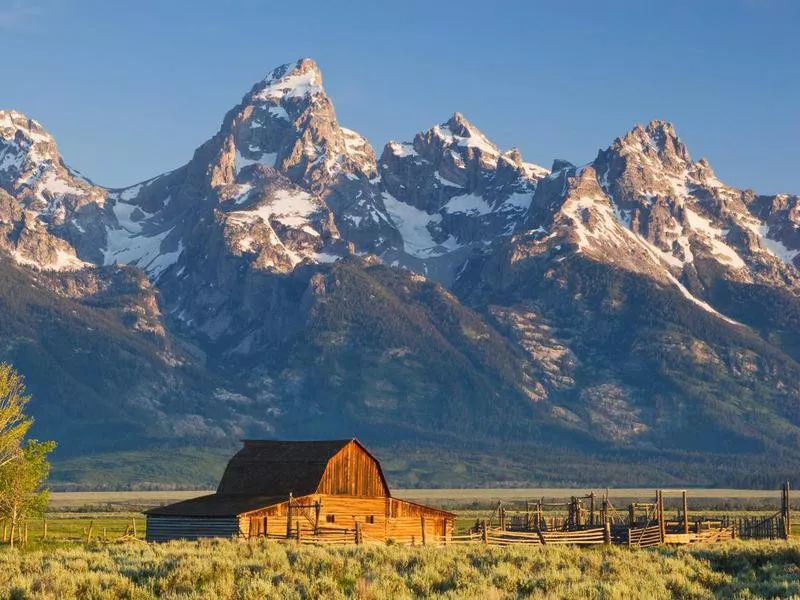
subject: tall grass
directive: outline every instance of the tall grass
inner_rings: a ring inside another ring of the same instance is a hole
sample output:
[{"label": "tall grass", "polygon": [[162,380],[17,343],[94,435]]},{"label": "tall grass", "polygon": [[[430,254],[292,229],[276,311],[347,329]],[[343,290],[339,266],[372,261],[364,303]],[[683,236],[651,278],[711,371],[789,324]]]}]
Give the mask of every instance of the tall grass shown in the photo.
[{"label": "tall grass", "polygon": [[439,598],[479,598],[483,600],[526,597],[568,599],[766,598],[800,596],[800,543],[735,543],[702,549],[660,549],[639,551],[616,547],[582,549],[567,547],[406,547],[379,545],[317,548],[257,540],[241,541],[217,540],[197,543],[181,542],[153,545],[141,543],[65,547],[43,552],[0,551],[0,598],[127,598],[235,599],[350,598],[370,599]]}]

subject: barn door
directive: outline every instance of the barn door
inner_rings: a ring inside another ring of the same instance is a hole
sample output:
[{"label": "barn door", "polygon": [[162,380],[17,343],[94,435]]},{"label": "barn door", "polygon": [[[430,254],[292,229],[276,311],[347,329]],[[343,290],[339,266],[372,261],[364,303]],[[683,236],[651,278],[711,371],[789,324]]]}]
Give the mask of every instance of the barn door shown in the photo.
[{"label": "barn door", "polygon": [[257,517],[250,517],[249,522],[249,537],[255,537],[260,535],[259,526],[261,520]]}]

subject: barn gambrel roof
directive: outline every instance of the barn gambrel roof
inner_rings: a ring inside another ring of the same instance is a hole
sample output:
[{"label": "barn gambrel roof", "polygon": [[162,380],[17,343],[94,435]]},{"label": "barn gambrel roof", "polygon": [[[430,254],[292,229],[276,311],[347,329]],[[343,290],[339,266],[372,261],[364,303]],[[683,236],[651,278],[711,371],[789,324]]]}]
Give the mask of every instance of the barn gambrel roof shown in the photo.
[{"label": "barn gambrel roof", "polygon": [[314,494],[319,487],[330,460],[350,444],[355,444],[375,461],[380,479],[387,497],[391,495],[379,462],[357,439],[344,440],[306,441],[243,440],[244,445],[228,463],[216,493],[149,510],[148,515],[196,516],[219,517],[239,515],[261,508],[287,501],[290,495],[300,497]]},{"label": "barn gambrel roof", "polygon": [[302,496],[314,493],[317,489],[330,459],[354,440],[303,441],[244,440],[244,447],[229,461],[217,490],[218,494],[238,494],[287,497],[291,493],[295,496]]}]

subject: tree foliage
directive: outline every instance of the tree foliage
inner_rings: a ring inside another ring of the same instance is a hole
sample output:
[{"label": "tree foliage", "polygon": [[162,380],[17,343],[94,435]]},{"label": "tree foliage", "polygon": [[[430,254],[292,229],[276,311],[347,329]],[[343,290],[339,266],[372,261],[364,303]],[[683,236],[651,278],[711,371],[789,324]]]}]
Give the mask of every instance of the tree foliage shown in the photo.
[{"label": "tree foliage", "polygon": [[48,504],[49,492],[42,487],[50,471],[50,465],[46,457],[55,449],[55,442],[41,442],[32,439],[25,441],[24,438],[33,421],[23,410],[30,397],[26,395],[23,378],[9,365],[0,363],[0,517],[9,521],[11,525],[10,543],[13,547],[16,532],[24,519],[43,513]]},{"label": "tree foliage", "polygon": [[24,414],[24,409],[29,399],[25,392],[24,379],[8,364],[0,363],[0,467],[21,456],[22,441],[32,423],[32,419]]},{"label": "tree foliage", "polygon": [[0,515],[9,520],[11,524],[11,543],[13,547],[15,533],[25,519],[42,515],[47,507],[49,499],[49,490],[41,487],[50,471],[50,465],[46,457],[55,449],[55,441],[41,442],[35,440],[27,440],[22,449],[22,455],[19,460],[10,461],[0,469]]}]

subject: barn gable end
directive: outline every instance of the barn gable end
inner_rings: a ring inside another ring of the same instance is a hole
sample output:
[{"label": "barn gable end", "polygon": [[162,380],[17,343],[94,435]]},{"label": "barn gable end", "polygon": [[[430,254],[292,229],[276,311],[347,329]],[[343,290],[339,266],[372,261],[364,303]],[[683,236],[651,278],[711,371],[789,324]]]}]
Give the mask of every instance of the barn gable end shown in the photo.
[{"label": "barn gable end", "polygon": [[357,440],[352,440],[330,458],[316,490],[316,494],[335,495],[342,495],[364,497],[390,497],[390,492],[379,463]]}]

